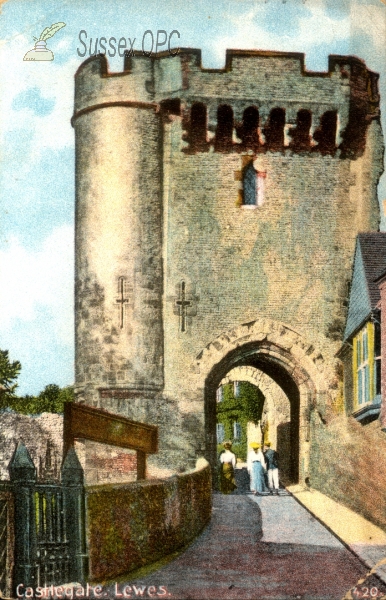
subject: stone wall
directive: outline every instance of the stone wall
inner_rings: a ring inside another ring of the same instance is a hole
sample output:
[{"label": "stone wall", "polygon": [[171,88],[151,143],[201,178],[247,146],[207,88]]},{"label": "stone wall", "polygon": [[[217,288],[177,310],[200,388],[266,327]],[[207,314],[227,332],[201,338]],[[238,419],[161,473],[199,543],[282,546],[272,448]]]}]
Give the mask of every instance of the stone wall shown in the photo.
[{"label": "stone wall", "polygon": [[63,437],[63,419],[62,415],[47,413],[35,416],[24,415],[12,412],[5,412],[0,414],[0,480],[9,480],[8,465],[19,441],[22,441],[27,448],[38,470],[38,477],[42,479],[45,475],[47,453],[48,445],[51,458],[51,476],[58,476],[62,461]]},{"label": "stone wall", "polygon": [[208,104],[210,122],[215,121],[218,104],[230,99],[237,119],[241,119],[243,109],[252,104],[257,104],[263,119],[267,118],[271,109],[281,105],[285,107],[291,123],[295,123],[297,111],[301,109],[311,109],[317,118],[328,109],[339,107],[341,115],[340,126],[344,130],[349,119],[349,98],[356,106],[362,102],[367,110],[368,89],[370,81],[373,88],[373,105],[379,99],[376,92],[378,76],[367,71],[363,62],[354,57],[330,56],[328,73],[306,72],[304,65],[304,54],[298,53],[228,50],[226,69],[203,69],[201,62],[201,51],[196,49],[186,49],[174,57],[166,54],[155,59],[146,57],[139,53],[125,65],[124,71],[110,75],[106,57],[100,55],[86,60],[79,68],[76,74],[75,115],[87,112],[90,106],[128,101],[140,103],[155,103],[166,99],[178,97],[189,103],[198,100]]},{"label": "stone wall", "polygon": [[328,424],[323,424],[318,416],[314,414],[311,435],[311,450],[313,458],[310,473],[310,482],[311,486],[358,513],[382,528],[386,528],[386,499],[385,492],[386,470],[386,435],[380,428],[380,424],[378,420],[363,426],[356,421],[353,417],[337,416]]},{"label": "stone wall", "polygon": [[[258,317],[265,317],[294,327],[332,363],[340,343],[345,320],[348,283],[350,279],[356,235],[358,231],[375,230],[378,226],[378,210],[375,192],[378,168],[372,165],[373,158],[371,149],[354,163],[337,157],[314,155],[293,156],[290,152],[266,154],[255,159],[256,170],[266,172],[264,205],[248,211],[238,203],[239,182],[236,175],[242,169],[242,157],[236,154],[209,153],[186,156],[174,148],[173,159],[168,167],[173,187],[169,194],[167,209],[165,293],[165,393],[176,399],[182,393],[192,396],[194,375],[185,368],[203,348],[220,334],[238,324],[252,321]],[[176,287],[182,279],[195,299],[196,314],[188,318],[187,331],[181,333],[172,300],[176,297]],[[177,144],[182,135],[176,123],[171,133],[172,145]],[[365,172],[372,196],[365,194],[362,188]],[[378,134],[378,124],[373,123],[371,135],[375,138]]]},{"label": "stone wall", "polygon": [[152,394],[163,386],[162,329],[162,255],[161,166],[158,155],[161,132],[160,116],[152,110],[127,109],[120,106],[104,111],[93,111],[76,120],[76,276],[75,280],[76,390],[84,390],[84,395],[78,393],[78,399],[85,398],[91,404],[98,405],[100,393],[104,389],[125,387],[125,393],[119,392],[123,401],[137,397],[130,390],[144,389]]},{"label": "stone wall", "polygon": [[90,579],[96,581],[114,578],[156,561],[182,547],[193,540],[209,521],[211,512],[211,479],[209,466],[204,461],[198,464],[198,470],[189,474],[177,475],[165,481],[153,481],[139,482],[128,485],[105,485],[86,488],[86,505],[87,509]]}]

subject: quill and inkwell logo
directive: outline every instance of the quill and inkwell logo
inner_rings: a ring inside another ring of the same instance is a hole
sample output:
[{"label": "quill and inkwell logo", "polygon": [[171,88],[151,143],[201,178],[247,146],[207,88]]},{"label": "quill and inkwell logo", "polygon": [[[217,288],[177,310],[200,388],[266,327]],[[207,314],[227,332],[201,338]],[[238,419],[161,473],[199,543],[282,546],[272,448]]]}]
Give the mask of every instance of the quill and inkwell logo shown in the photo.
[{"label": "quill and inkwell logo", "polygon": [[59,30],[63,28],[66,24],[62,22],[59,22],[45,28],[40,35],[38,39],[34,36],[35,43],[35,47],[31,50],[26,53],[23,59],[25,61],[50,61],[54,60],[54,56],[53,52],[46,47],[46,41],[54,36]]}]

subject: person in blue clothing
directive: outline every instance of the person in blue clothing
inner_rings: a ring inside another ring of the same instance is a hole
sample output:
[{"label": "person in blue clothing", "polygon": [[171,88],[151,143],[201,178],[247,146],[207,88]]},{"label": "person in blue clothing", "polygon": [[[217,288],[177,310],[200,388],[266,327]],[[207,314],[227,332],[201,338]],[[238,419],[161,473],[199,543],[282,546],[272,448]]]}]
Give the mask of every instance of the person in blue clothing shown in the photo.
[{"label": "person in blue clothing", "polygon": [[251,449],[247,458],[247,467],[250,478],[250,488],[254,495],[264,493],[269,491],[266,485],[265,480],[266,465],[264,456],[260,448],[260,444],[253,442],[250,445]]}]

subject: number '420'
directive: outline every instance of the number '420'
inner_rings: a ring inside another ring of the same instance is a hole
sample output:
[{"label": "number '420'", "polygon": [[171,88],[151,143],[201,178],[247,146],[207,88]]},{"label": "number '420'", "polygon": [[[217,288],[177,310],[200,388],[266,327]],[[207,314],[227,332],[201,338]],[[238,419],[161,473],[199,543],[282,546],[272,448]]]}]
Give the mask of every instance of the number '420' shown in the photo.
[{"label": "number '420'", "polygon": [[380,593],[377,587],[355,587],[352,593],[354,598],[374,598],[381,597],[381,591]]}]

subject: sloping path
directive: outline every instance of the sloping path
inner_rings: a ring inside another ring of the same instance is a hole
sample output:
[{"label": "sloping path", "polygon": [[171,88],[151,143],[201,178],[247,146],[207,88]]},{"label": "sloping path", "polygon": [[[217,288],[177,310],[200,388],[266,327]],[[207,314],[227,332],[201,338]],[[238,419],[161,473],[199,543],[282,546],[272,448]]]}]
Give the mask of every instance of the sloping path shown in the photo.
[{"label": "sloping path", "polygon": [[368,569],[374,571],[386,584],[386,532],[353,511],[316,490],[312,488],[305,489],[299,485],[294,485],[289,488],[294,497],[331,531],[367,565]]},{"label": "sloping path", "polygon": [[[338,600],[342,598],[386,597],[386,586],[373,576],[366,580],[366,567],[324,527],[290,496],[273,496],[229,495],[215,494],[213,498],[213,517],[208,527],[186,551],[167,565],[145,577],[126,581],[119,584],[120,594],[126,585],[127,597],[160,597],[184,600],[230,599],[249,600],[291,599],[304,600]],[[359,583],[355,596],[348,592]]]}]

